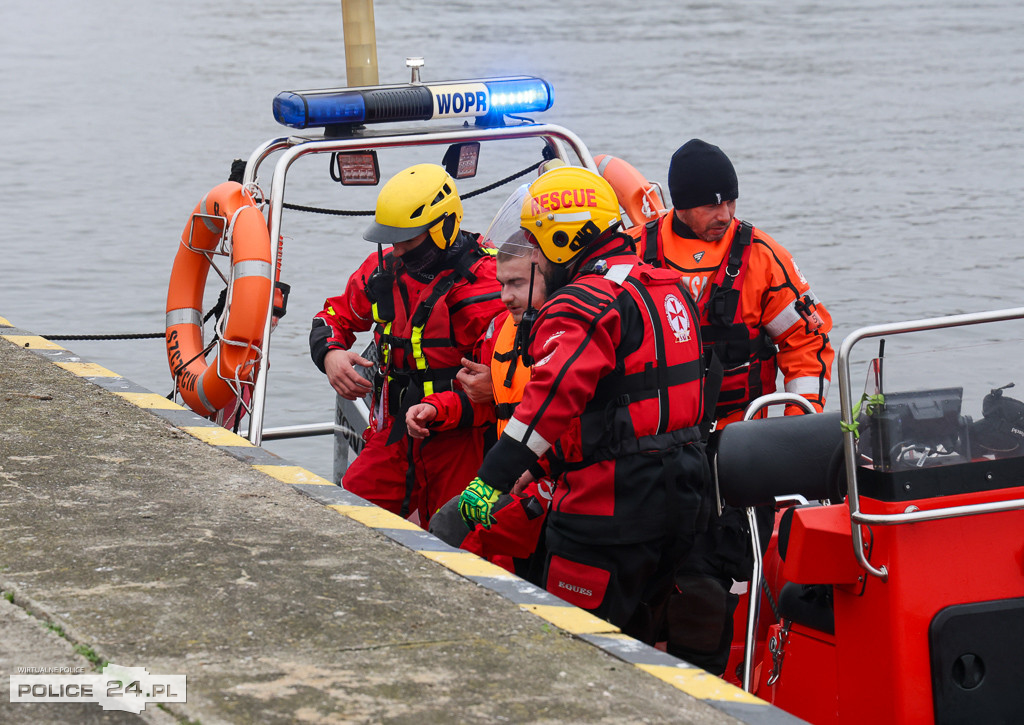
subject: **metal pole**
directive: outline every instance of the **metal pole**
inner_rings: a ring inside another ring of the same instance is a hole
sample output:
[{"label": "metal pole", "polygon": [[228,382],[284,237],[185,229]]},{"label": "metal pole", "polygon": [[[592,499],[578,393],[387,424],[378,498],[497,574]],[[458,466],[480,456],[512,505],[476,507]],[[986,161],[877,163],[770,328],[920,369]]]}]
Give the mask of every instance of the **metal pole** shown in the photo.
[{"label": "metal pole", "polygon": [[742,688],[748,692],[752,692],[752,676],[756,651],[756,632],[760,612],[761,590],[763,575],[763,557],[761,551],[760,535],[754,507],[748,507],[746,511],[753,553],[753,564],[751,578],[748,587],[748,615],[745,642]]},{"label": "metal pole", "polygon": [[[742,685],[747,692],[752,692],[752,680],[756,650],[756,636],[760,611],[761,592],[763,577],[763,557],[758,526],[754,507],[748,507],[746,511],[754,560],[748,590],[748,611],[743,664]],[[775,404],[797,405],[807,414],[815,414],[814,408],[807,399],[797,394],[785,392],[777,392],[761,396],[749,404],[744,414],[744,421],[751,420],[762,409]]]},{"label": "metal pole", "polygon": [[333,482],[340,487],[343,475],[347,467],[350,447],[347,438],[342,431],[347,425],[345,418],[343,405],[345,400],[341,395],[336,394],[335,427],[333,454]]},{"label": "metal pole", "polygon": [[343,32],[346,61],[346,77],[348,86],[379,86],[373,4],[373,0],[341,0],[343,20]]}]

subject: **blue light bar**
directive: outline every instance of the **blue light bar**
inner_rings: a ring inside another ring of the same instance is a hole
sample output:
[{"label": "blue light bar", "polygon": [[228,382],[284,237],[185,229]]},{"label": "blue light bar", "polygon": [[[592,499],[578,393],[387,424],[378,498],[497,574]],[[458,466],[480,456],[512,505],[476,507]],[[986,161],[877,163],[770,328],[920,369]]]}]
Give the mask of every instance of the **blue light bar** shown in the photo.
[{"label": "blue light bar", "polygon": [[279,123],[296,128],[318,127],[337,124],[362,123],[365,116],[365,101],[360,93],[309,94],[282,92],[275,97],[273,104],[274,117]]},{"label": "blue light bar", "polygon": [[545,81],[537,78],[514,81],[498,80],[486,83],[490,92],[491,112],[510,113],[523,113],[544,111],[550,108],[553,102],[553,91],[550,85]]},{"label": "blue light bar", "polygon": [[281,124],[298,129],[345,126],[361,124],[473,117],[478,125],[501,125],[506,114],[539,112],[549,109],[553,103],[553,89],[546,81],[535,77],[521,76],[434,83],[287,92],[279,93],[273,103],[275,119]]}]

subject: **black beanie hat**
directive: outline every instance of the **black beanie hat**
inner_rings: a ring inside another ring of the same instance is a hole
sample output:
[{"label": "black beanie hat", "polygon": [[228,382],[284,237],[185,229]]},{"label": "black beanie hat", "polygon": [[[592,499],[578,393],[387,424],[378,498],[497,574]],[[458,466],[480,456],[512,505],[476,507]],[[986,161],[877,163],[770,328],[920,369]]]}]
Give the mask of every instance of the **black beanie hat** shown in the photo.
[{"label": "black beanie hat", "polygon": [[730,160],[719,147],[698,139],[692,139],[679,148],[673,155],[670,163],[668,175],[668,185],[673,207],[679,209],[687,209],[710,204],[716,204],[738,198],[738,182],[735,170]]}]

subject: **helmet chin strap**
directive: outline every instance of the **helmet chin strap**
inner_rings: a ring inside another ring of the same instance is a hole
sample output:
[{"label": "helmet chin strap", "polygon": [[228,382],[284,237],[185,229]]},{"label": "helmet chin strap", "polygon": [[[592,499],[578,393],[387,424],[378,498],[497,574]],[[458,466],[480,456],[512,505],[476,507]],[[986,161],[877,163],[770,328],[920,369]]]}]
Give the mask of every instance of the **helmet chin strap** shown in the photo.
[{"label": "helmet chin strap", "polygon": [[457,232],[456,226],[458,222],[457,218],[452,213],[447,213],[429,228],[428,235],[433,244],[443,251],[447,251],[455,240]]}]

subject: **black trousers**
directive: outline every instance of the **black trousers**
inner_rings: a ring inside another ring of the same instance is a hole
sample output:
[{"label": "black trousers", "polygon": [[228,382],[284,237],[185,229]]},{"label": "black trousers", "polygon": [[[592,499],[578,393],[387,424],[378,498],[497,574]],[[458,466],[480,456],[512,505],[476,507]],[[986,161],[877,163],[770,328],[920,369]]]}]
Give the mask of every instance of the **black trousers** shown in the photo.
[{"label": "black trousers", "polygon": [[588,476],[614,476],[615,496],[611,516],[576,514],[559,506],[559,496],[545,526],[546,552],[541,583],[548,591],[620,627],[626,634],[651,644],[655,644],[679,563],[694,544],[696,533],[706,528],[710,509],[708,493],[709,469],[702,445],[687,445],[654,454],[636,454],[607,462],[576,472],[570,483],[585,485]]},{"label": "black trousers", "polygon": [[[655,643],[668,600],[674,589],[674,576],[678,560],[693,546],[693,532],[668,534],[657,539],[629,544],[603,545],[594,541],[584,542],[576,541],[549,527],[546,534],[547,552],[543,586],[549,591],[617,626],[626,634],[649,644]],[[596,586],[589,586],[588,581],[595,581]]]}]

